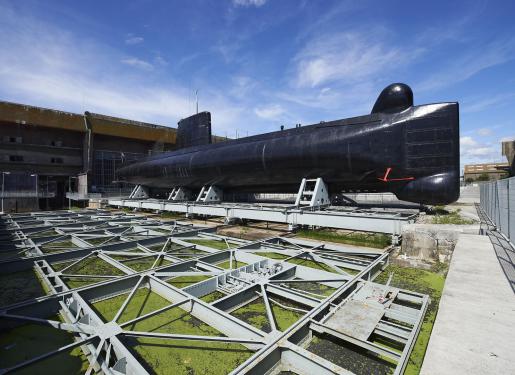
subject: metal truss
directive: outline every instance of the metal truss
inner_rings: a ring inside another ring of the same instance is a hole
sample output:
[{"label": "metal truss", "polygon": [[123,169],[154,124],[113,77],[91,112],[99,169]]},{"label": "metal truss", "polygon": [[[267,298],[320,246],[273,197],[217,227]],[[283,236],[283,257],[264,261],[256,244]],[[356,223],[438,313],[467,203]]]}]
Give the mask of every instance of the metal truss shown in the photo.
[{"label": "metal truss", "polygon": [[282,223],[287,224],[292,228],[303,225],[385,233],[395,236],[400,236],[403,227],[415,221],[417,213],[409,212],[396,212],[366,209],[346,209],[339,207],[300,207],[293,205],[225,203],[179,202],[151,199],[126,199],[114,198],[108,200],[108,205],[116,207],[125,207],[135,209],[146,209],[160,211],[167,211],[183,213],[187,215],[198,215],[224,217],[227,223],[234,219],[244,219]]},{"label": "metal truss", "polygon": [[[46,326],[72,334],[74,338],[69,344],[27,360],[2,367],[0,373],[9,373],[36,365],[47,359],[80,347],[89,362],[86,373],[125,374],[146,374],[154,371],[127,343],[129,339],[146,339],[239,345],[252,353],[235,368],[230,370],[230,374],[275,374],[286,371],[302,374],[350,374],[345,363],[331,360],[311,349],[314,337],[321,337],[335,343],[362,351],[375,360],[389,363],[395,374],[402,373],[420,328],[428,302],[428,296],[372,282],[388,263],[389,251],[384,252],[281,237],[250,241],[215,235],[212,229],[136,215],[97,210],[73,212],[64,211],[4,216],[0,247],[1,253],[18,254],[0,262],[0,275],[34,269],[49,294],[0,307],[0,331],[14,329],[28,323]],[[190,334],[183,332],[142,331],[134,328],[138,323],[177,309],[219,331],[219,335]],[[121,319],[135,295],[142,291],[151,292],[166,300],[166,304],[151,311],[143,311],[128,320]],[[239,309],[258,300],[263,302],[267,326],[259,328],[235,314]],[[120,297],[123,301],[108,320],[98,312],[94,304]],[[279,308],[297,313],[298,319],[287,327],[281,327],[273,309]],[[181,288],[172,281],[191,276],[203,278]],[[216,292],[221,297],[208,303],[203,298]],[[87,268],[91,260],[102,263],[103,267]],[[320,288],[306,288],[306,283]],[[62,319],[53,319],[58,313]]]}]

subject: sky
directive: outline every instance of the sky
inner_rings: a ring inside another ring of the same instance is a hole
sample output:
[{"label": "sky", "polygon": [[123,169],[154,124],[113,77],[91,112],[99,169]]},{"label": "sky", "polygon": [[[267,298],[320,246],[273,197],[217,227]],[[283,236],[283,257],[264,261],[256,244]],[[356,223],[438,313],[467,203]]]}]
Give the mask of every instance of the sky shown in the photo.
[{"label": "sky", "polygon": [[214,134],[231,137],[251,135],[276,130],[282,125],[288,127],[368,114],[381,90],[392,82],[404,82],[412,87],[416,104],[452,101],[460,102],[461,163],[503,161],[500,142],[515,137],[515,1],[399,1],[203,0],[49,1],[18,1],[0,0],[0,100],[9,101],[80,113],[88,111],[176,127],[178,120],[195,113],[195,93],[198,89],[199,111],[211,111]]}]

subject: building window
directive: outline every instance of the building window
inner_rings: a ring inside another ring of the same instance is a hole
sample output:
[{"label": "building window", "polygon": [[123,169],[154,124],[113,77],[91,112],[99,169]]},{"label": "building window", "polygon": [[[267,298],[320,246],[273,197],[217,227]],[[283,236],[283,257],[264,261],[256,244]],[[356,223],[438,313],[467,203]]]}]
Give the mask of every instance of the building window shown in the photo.
[{"label": "building window", "polygon": [[9,157],[9,161],[14,162],[23,162],[23,156],[17,155],[10,155]]},{"label": "building window", "polygon": [[63,159],[58,157],[54,157],[56,158],[51,158],[51,163],[57,164],[61,164],[63,163]]}]

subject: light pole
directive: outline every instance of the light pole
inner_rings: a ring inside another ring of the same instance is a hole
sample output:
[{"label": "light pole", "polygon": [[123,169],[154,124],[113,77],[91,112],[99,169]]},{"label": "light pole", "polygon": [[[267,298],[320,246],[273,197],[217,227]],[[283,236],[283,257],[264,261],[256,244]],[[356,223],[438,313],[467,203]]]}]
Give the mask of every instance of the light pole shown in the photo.
[{"label": "light pole", "polygon": [[1,209],[1,213],[4,214],[4,191],[5,175],[9,175],[11,173],[9,172],[2,172],[2,192]]}]

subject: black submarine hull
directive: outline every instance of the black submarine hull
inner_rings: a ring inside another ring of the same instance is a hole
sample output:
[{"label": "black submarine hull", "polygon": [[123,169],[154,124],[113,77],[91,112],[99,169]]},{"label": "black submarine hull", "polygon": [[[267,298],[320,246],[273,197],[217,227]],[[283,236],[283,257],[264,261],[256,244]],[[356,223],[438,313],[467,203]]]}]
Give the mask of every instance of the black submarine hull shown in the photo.
[{"label": "black submarine hull", "polygon": [[378,112],[358,117],[327,122],[212,144],[182,149],[146,159],[127,166],[118,171],[118,180],[158,188],[182,187],[197,190],[206,185],[214,185],[221,188],[226,192],[297,192],[302,178],[322,178],[332,194],[343,192],[392,192],[401,200],[432,205],[453,203],[459,196],[459,103],[450,102],[415,106]]}]

